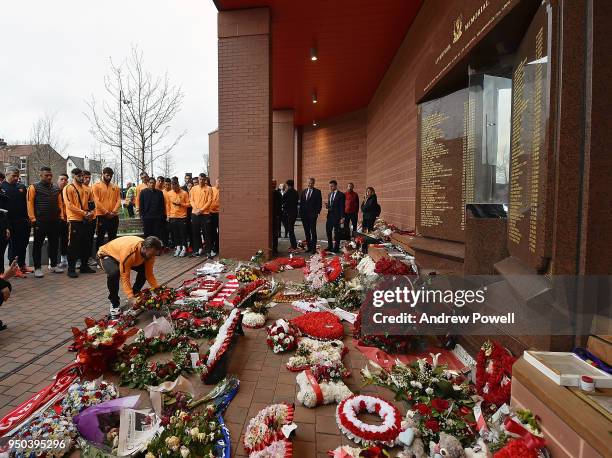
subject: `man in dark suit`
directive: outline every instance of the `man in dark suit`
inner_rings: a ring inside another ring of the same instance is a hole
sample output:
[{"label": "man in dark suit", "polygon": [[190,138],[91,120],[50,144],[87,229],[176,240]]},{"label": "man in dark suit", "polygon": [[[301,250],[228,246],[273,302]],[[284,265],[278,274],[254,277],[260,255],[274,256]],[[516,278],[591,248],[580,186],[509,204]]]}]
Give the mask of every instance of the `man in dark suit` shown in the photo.
[{"label": "man in dark suit", "polygon": [[273,231],[272,246],[272,255],[277,257],[278,253],[278,238],[280,237],[281,229],[281,224],[282,198],[281,191],[277,188],[275,179],[272,182],[272,226]]},{"label": "man in dark suit", "polygon": [[288,233],[290,241],[291,249],[294,250],[297,248],[297,243],[294,230],[295,222],[297,218],[299,197],[298,193],[294,187],[294,180],[290,179],[286,181],[287,189],[282,197],[282,208],[284,220],[287,223],[285,228]]},{"label": "man in dark suit", "polygon": [[[328,210],[326,225],[326,230],[328,242],[327,250],[332,251],[336,253],[339,252],[340,240],[340,227],[344,219],[345,203],[345,195],[337,189],[337,180],[332,180],[329,182],[330,192],[327,201],[325,205]],[[332,241],[332,230],[333,232],[333,244]]]},{"label": "man in dark suit", "polygon": [[322,208],[322,198],[321,191],[314,187],[315,179],[311,177],[308,180],[308,187],[304,190],[302,192],[300,199],[300,213],[305,233],[308,246],[308,252],[316,254],[317,234],[316,224],[318,216]]}]

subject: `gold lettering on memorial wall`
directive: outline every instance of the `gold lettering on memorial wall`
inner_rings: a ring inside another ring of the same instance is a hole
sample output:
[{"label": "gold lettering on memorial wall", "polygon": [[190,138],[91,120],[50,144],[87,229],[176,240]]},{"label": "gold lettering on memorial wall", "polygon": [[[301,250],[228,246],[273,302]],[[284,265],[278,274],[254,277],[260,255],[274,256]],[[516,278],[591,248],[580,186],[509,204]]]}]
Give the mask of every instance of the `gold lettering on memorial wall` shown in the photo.
[{"label": "gold lettering on memorial wall", "polygon": [[465,227],[466,217],[465,214],[465,207],[466,203],[474,203],[475,177],[475,166],[474,162],[475,158],[475,103],[467,101],[464,104],[464,134],[465,140],[463,143],[463,160],[462,199],[462,219],[461,226],[464,231]]},{"label": "gold lettering on memorial wall", "polygon": [[455,20],[454,24],[453,37],[453,43],[457,42],[460,38],[463,32],[462,27],[463,29],[462,22],[462,15],[461,15]]},{"label": "gold lettering on memorial wall", "polygon": [[[539,62],[535,67],[533,104],[534,108],[533,113],[532,152],[531,163],[530,198],[529,250],[533,253],[536,252],[539,207],[540,161],[540,149],[542,134],[542,124],[541,120],[542,112],[543,80],[543,65]],[[535,57],[537,61],[543,57],[544,43],[544,31],[541,27],[536,36],[536,52]]]},{"label": "gold lettering on memorial wall", "polygon": [[521,184],[522,177],[526,172],[526,164],[525,153],[522,142],[523,122],[523,113],[526,109],[528,104],[524,96],[525,76],[525,67],[527,60],[525,59],[518,64],[513,76],[512,115],[511,147],[510,182],[510,187],[508,221],[508,237],[511,242],[519,245],[521,241],[522,235],[519,226],[520,222],[524,219],[524,212],[527,211],[523,186]]},{"label": "gold lettering on memorial wall", "polygon": [[439,126],[449,118],[448,114],[436,112],[422,117],[421,130],[421,205],[420,218],[422,227],[434,227],[443,224],[442,214],[446,211],[454,208],[449,204],[446,192],[446,187],[440,183],[452,175],[452,169],[444,166],[442,161],[450,153],[443,141],[445,136]]}]

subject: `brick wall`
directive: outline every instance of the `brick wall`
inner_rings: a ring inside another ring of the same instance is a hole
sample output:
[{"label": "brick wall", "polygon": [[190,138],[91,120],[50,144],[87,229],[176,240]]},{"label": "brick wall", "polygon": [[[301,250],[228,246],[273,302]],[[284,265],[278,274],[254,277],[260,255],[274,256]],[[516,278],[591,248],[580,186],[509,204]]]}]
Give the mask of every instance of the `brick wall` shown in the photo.
[{"label": "brick wall", "polygon": [[414,89],[416,77],[419,73],[421,63],[431,47],[429,41],[434,34],[427,31],[437,22],[436,18],[444,17],[451,2],[434,1],[427,3],[422,7],[370,103],[367,110],[367,182],[376,189],[383,219],[405,228],[415,228],[416,167],[417,145],[417,108]]},{"label": "brick wall", "polygon": [[273,171],[272,178],[279,184],[285,182],[289,179],[294,179],[294,115],[293,110],[274,110],[273,115]]},{"label": "brick wall", "polygon": [[218,12],[219,129],[219,172],[221,189],[220,198],[220,253],[225,257],[247,259],[259,249],[269,250],[271,245],[270,201],[271,163],[271,119],[269,11],[267,8]]},{"label": "brick wall", "polygon": [[369,185],[366,181],[366,111],[360,111],[351,113],[342,117],[320,123],[318,127],[304,126],[302,140],[302,159],[301,168],[302,186],[306,186],[308,177],[313,177],[317,180],[315,186],[322,190],[324,200],[329,191],[328,182],[332,178],[337,180],[340,190],[345,191],[348,182],[354,182],[356,191],[361,197],[365,192],[365,187]]},{"label": "brick wall", "polygon": [[208,169],[207,173],[213,186],[215,185],[215,180],[219,178],[219,134],[218,129],[214,131],[209,133],[209,148]]}]

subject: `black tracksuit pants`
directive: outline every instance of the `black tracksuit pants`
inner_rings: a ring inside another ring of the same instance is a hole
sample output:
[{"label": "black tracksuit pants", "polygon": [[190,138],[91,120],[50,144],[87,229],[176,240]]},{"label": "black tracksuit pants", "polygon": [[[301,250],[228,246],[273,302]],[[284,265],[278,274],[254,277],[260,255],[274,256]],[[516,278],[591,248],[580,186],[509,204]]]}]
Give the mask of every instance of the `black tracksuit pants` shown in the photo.
[{"label": "black tracksuit pants", "polygon": [[187,241],[186,231],[187,229],[187,218],[170,218],[170,227],[173,241],[176,247],[186,247]]},{"label": "black tracksuit pants", "polygon": [[[210,216],[202,214],[198,215],[192,214],[191,224],[193,233],[193,249],[194,253],[203,248],[205,254],[209,254],[211,249],[210,234]],[[202,240],[204,240],[204,244],[202,246]]]},{"label": "black tracksuit pants", "polygon": [[161,217],[155,217],[151,218],[142,218],[143,226],[144,237],[154,236],[161,239]]},{"label": "black tracksuit pants", "polygon": [[98,216],[96,222],[96,253],[101,246],[105,244],[105,237],[108,236],[108,242],[109,242],[117,238],[117,235],[119,223],[119,217],[107,218],[103,216]]},{"label": "black tracksuit pants", "polygon": [[[109,293],[108,299],[111,301],[112,306],[116,308],[120,306],[119,290],[120,286],[120,269],[118,261],[111,257],[106,257],[101,260],[101,264],[103,269],[107,275],[107,286]],[[146,278],[144,264],[132,267],[132,271],[138,272],[132,288],[135,295],[140,291],[146,282]]]},{"label": "black tracksuit pants", "polygon": [[69,230],[68,251],[68,271],[75,271],[77,259],[81,261],[81,269],[88,267],[88,260],[91,253],[90,237],[91,231],[91,223],[87,221],[70,221],[68,229]]},{"label": "black tracksuit pants", "polygon": [[47,250],[51,267],[57,267],[57,259],[59,238],[60,220],[55,221],[36,221],[33,226],[34,235],[32,256],[33,256],[34,269],[41,269],[41,259],[42,245],[46,237],[48,240],[48,248]]},{"label": "black tracksuit pants", "polygon": [[9,221],[10,236],[8,248],[8,259],[12,261],[13,259],[18,258],[18,264],[21,268],[26,266],[26,252],[29,241],[31,226],[29,220],[25,220],[23,221]]}]

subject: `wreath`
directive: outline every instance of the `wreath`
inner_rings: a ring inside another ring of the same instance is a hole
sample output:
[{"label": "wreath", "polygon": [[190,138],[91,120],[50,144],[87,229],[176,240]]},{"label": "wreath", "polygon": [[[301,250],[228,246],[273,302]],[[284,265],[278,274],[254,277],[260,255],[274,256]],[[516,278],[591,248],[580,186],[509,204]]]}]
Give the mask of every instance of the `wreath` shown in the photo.
[{"label": "wreath", "polygon": [[293,450],[292,443],[287,440],[279,440],[271,443],[270,445],[259,451],[254,452],[249,455],[249,458],[291,458],[293,455]]},{"label": "wreath", "polygon": [[[336,419],[340,430],[352,441],[366,445],[372,445],[376,443],[380,443],[391,447],[395,445],[397,438],[401,431],[401,415],[398,409],[388,402],[378,397],[366,395],[355,395],[346,399],[339,404],[336,411]],[[367,410],[368,413],[378,415],[382,421],[382,425],[374,425],[368,424],[362,421],[357,417],[359,413]]]},{"label": "wreath", "polygon": [[300,333],[298,329],[290,323],[282,319],[278,319],[273,325],[267,327],[267,345],[272,349],[274,353],[280,353],[293,350],[297,347],[297,340],[300,335]]},{"label": "wreath", "polygon": [[216,336],[226,317],[226,313],[221,309],[212,308],[192,313],[182,310],[175,310],[170,314],[176,334],[183,335],[194,338],[212,338]]},{"label": "wreath", "polygon": [[238,307],[245,306],[248,300],[252,298],[255,294],[257,292],[265,286],[267,282],[263,279],[259,279],[249,283],[237,290],[235,295],[231,302],[234,307]]},{"label": "wreath", "polygon": [[416,273],[412,267],[401,261],[395,258],[382,257],[376,262],[375,267],[375,273],[383,275],[403,276],[404,275],[416,275]]},{"label": "wreath", "polygon": [[237,309],[233,309],[220,328],[213,343],[204,355],[200,355],[195,369],[201,380],[205,383],[209,374],[211,373],[216,365],[221,359],[229,347],[232,341],[234,333],[241,320],[241,312]]},{"label": "wreath", "polygon": [[[199,349],[198,344],[187,337],[178,335],[163,335],[151,338],[144,337],[144,333],[140,333],[133,344],[125,345],[119,356],[119,360],[115,365],[115,372],[119,372],[121,385],[141,389],[147,385],[155,386],[165,381],[174,380],[183,372],[192,372],[190,353],[197,353]],[[152,362],[146,360],[157,353],[172,352],[172,360],[165,362]]]},{"label": "wreath", "polygon": [[484,400],[487,404],[498,407],[509,402],[511,393],[512,366],[516,360],[503,346],[496,342],[486,341],[481,348],[476,359],[476,388],[478,393]]},{"label": "wreath", "polygon": [[138,300],[133,307],[134,310],[160,310],[172,304],[176,299],[176,293],[174,289],[165,286],[161,286],[153,289],[143,289],[138,295]]},{"label": "wreath", "polygon": [[339,318],[331,312],[323,311],[325,312],[313,312],[302,315],[291,320],[291,324],[295,326],[304,334],[312,338],[320,340],[342,340],[344,333],[344,328]]},{"label": "wreath", "polygon": [[251,453],[262,450],[274,442],[283,440],[288,438],[289,434],[283,431],[283,427],[289,425],[293,422],[294,410],[294,406],[284,403],[279,403],[268,406],[258,412],[256,416],[250,420],[245,431],[243,443],[245,451],[250,455]]},{"label": "wreath", "polygon": [[345,367],[340,363],[337,362],[331,365],[316,365],[299,373],[296,378],[299,390],[296,396],[299,402],[306,407],[312,408],[322,404],[326,404],[337,403],[347,398],[353,394],[344,383],[342,379],[344,375]]}]

